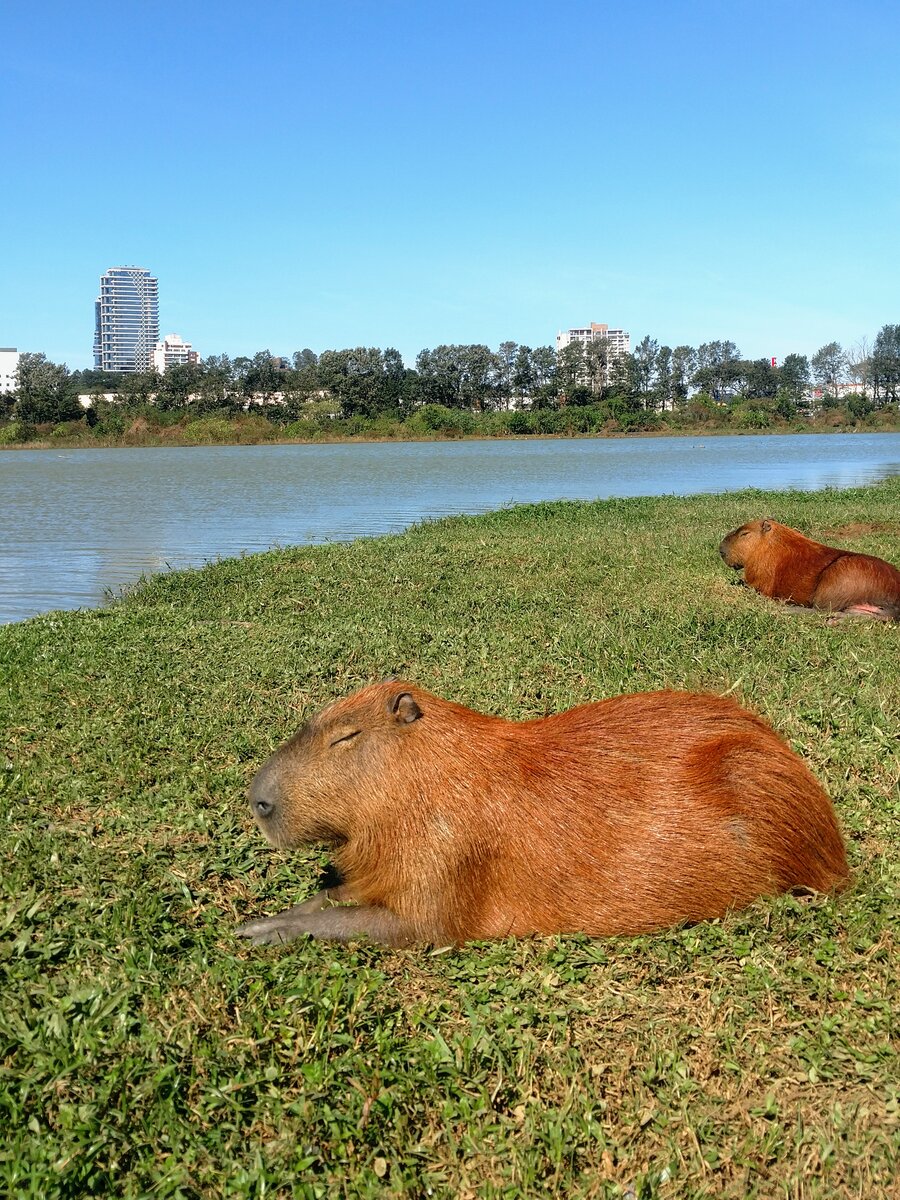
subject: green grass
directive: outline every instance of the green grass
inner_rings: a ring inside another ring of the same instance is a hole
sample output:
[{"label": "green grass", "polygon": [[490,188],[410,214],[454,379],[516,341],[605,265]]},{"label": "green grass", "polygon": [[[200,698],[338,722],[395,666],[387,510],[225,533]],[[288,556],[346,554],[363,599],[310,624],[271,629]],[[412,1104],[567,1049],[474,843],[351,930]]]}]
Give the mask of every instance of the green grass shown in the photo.
[{"label": "green grass", "polygon": [[[900,627],[793,615],[737,584],[715,552],[721,535],[746,519],[768,514],[835,542],[849,523],[870,523],[842,545],[900,558],[900,479],[866,490],[546,504],[425,525],[393,538],[276,552],[155,578],[103,611],[49,615],[0,630],[0,931],[0,1115],[0,1193],[26,1197],[455,1197],[866,1198],[900,1196],[900,1063],[897,1052],[900,843]],[[768,900],[726,920],[635,939],[552,938],[481,944],[443,953],[304,943],[282,948],[251,948],[232,935],[238,920],[284,907],[312,890],[322,855],[271,851],[251,825],[245,790],[255,768],[313,707],[393,672],[480,709],[520,719],[617,693],[669,686],[729,692],[768,717],[806,759],[831,792],[847,834],[855,885],[838,898]]]}]

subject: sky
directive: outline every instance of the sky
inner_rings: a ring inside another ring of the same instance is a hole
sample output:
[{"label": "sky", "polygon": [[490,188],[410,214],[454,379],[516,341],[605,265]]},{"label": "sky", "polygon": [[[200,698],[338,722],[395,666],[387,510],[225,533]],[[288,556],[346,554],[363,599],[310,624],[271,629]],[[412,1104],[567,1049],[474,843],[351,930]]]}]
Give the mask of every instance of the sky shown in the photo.
[{"label": "sky", "polygon": [[813,352],[833,339],[850,349],[900,318],[900,71],[900,7],[895,0],[756,0],[629,0],[628,4],[375,0],[187,0],[149,5],[131,0],[6,0],[0,41],[0,345],[39,352],[74,369],[92,366],[93,306],[102,272],[114,265],[142,265],[159,278],[160,333],[178,332],[203,355],[394,346],[411,366],[420,349],[446,343],[553,345],[558,330],[598,321],[672,346],[730,339],[747,358]]}]

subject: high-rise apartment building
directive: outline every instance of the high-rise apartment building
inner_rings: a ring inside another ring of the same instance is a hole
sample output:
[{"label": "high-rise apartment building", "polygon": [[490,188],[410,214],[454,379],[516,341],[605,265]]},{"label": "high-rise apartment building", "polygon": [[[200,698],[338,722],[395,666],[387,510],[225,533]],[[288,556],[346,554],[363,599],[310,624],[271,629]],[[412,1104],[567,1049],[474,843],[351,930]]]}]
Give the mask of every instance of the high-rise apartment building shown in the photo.
[{"label": "high-rise apartment building", "polygon": [[20,355],[16,348],[0,347],[0,394],[16,392],[17,387],[17,379]]},{"label": "high-rise apartment building", "polygon": [[175,365],[195,363],[199,362],[199,356],[190,343],[186,342],[177,334],[172,333],[166,336],[156,344],[152,356],[152,366],[160,375],[164,374],[167,367]]},{"label": "high-rise apartment building", "polygon": [[100,294],[95,304],[94,362],[97,369],[124,372],[141,372],[151,369],[153,351],[159,338],[158,297],[158,280],[145,269],[136,267],[114,267],[105,272],[100,281]]},{"label": "high-rise apartment building", "polygon": [[610,355],[625,354],[630,353],[630,333],[620,329],[611,329],[605,324],[600,324],[592,322],[588,327],[574,328],[557,334],[556,347],[558,352],[573,341],[579,341],[586,345],[604,339],[609,342]]}]

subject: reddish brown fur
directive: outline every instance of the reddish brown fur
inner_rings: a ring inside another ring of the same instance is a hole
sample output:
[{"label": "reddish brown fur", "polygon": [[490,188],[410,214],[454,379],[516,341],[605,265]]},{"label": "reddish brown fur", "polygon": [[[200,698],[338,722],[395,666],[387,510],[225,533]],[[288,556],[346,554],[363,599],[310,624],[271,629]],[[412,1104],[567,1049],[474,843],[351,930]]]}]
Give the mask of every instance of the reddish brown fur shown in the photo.
[{"label": "reddish brown fur", "polygon": [[[247,924],[240,932],[258,941],[282,941],[302,933],[345,938],[363,933],[393,944],[581,931],[593,935],[633,934],[723,914],[763,896],[799,887],[827,891],[844,885],[849,870],[831,802],[801,760],[767,724],[724,697],[670,691],[622,696],[521,724],[478,713],[402,682],[375,684],[335,703],[315,717],[263,765],[251,789],[251,805],[266,836],[281,848],[321,841],[331,844],[343,885],[279,916]],[[329,899],[356,902],[361,908],[322,910]]]},{"label": "reddish brown fur", "polygon": [[727,564],[736,569],[743,567],[745,583],[767,596],[829,611],[866,614],[884,619],[900,620],[900,570],[884,559],[827,546],[808,538],[798,531],[773,520],[755,520],[734,530],[725,537],[720,546],[720,553]]}]

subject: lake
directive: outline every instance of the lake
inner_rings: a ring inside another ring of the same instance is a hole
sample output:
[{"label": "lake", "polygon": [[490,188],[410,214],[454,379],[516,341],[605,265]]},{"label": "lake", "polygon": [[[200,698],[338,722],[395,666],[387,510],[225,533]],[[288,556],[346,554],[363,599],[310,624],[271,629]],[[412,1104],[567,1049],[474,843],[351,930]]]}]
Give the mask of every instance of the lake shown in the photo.
[{"label": "lake", "polygon": [[513,503],[552,499],[720,492],[748,487],[814,489],[863,485],[900,472],[900,434],[787,435],[451,442],[21,451],[0,453],[0,622],[17,621],[45,611],[98,605],[107,595],[147,574],[281,545],[343,540],[398,531],[415,522],[454,513],[478,513]]}]

